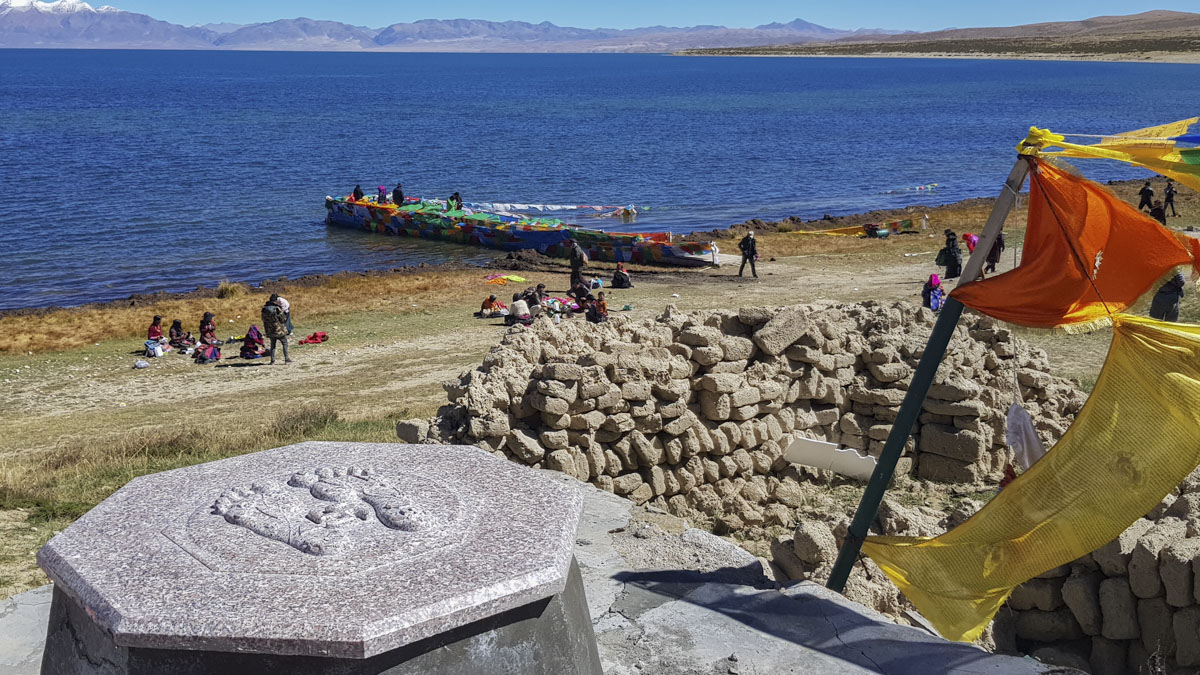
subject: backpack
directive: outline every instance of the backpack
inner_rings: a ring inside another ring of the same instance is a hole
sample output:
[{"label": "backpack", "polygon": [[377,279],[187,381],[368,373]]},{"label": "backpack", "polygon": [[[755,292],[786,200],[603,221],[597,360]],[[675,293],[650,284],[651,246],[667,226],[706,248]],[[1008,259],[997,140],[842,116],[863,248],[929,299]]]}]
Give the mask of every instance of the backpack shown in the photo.
[{"label": "backpack", "polygon": [[946,248],[942,248],[938,253],[935,260],[935,264],[939,266],[945,266],[947,263],[948,253]]},{"label": "backpack", "polygon": [[162,345],[158,340],[147,340],[145,343],[145,356],[149,358],[154,358],[163,356],[164,352]]}]

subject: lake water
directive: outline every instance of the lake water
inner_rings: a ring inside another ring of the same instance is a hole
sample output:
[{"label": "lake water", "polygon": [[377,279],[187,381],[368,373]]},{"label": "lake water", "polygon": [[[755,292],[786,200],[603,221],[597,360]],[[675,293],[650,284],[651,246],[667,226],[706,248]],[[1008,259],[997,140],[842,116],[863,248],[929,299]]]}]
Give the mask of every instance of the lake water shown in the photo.
[{"label": "lake water", "polygon": [[[486,260],[488,251],[324,228],[324,197],[403,180],[407,194],[443,197],[456,190],[467,200],[650,205],[634,229],[708,230],[753,218],[807,217],[994,195],[1011,166],[1014,146],[1031,124],[1078,133],[1119,131],[1192,116],[1200,91],[1197,65],[895,59],[682,58],[656,55],[512,55],[0,50],[0,229],[3,233],[0,308],[75,304],[158,290],[185,290],[227,279],[256,281],[279,276],[394,267],[421,262]],[[1092,161],[1082,167],[1098,179],[1138,177],[1137,170]],[[943,186],[934,194],[885,192],[935,182]]]}]

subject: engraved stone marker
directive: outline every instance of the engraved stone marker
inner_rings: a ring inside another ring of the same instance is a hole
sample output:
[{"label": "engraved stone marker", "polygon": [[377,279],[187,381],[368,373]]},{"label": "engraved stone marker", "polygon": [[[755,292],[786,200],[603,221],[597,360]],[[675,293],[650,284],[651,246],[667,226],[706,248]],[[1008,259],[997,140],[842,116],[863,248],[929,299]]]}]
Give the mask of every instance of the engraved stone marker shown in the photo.
[{"label": "engraved stone marker", "polygon": [[577,492],[472,446],[306,443],[137,478],[51,540],[38,554],[39,564],[57,584],[43,672],[349,672],[358,673],[473,672],[471,659],[487,659],[488,649],[503,651],[507,660],[527,651],[528,665],[510,672],[600,672],[591,626],[571,552],[581,505]]}]

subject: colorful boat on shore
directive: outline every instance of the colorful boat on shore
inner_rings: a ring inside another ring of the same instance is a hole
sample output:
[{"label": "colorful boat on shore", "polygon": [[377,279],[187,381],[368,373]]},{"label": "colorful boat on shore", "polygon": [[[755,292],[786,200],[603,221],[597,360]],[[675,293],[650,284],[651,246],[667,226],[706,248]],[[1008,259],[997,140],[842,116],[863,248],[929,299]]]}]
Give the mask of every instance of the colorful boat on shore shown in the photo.
[{"label": "colorful boat on shore", "polygon": [[326,197],[326,225],[365,230],[378,233],[409,236],[510,251],[531,249],[552,257],[567,257],[572,241],[578,242],[592,260],[658,264],[696,267],[716,264],[718,251],[714,242],[674,242],[670,232],[611,232],[577,227],[552,218],[535,218],[503,211],[445,210],[445,202],[437,200],[410,200],[402,205],[376,203],[373,199],[355,200],[348,198]]}]

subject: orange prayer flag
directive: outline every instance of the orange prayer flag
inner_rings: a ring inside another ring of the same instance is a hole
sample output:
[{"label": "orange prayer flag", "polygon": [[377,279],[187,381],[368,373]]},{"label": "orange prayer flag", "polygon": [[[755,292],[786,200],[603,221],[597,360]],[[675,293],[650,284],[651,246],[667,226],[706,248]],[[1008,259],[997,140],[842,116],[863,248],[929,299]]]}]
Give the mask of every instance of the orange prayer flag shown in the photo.
[{"label": "orange prayer flag", "polygon": [[961,284],[950,294],[960,302],[991,317],[1024,326],[1048,328],[1086,325],[1108,319],[1109,315],[1127,309],[1174,267],[1193,263],[1193,251],[1200,252],[1200,245],[1192,241],[1185,245],[1179,237],[1095,183],[1037,161],[1031,166],[1029,218],[1020,267],[984,280]]}]

